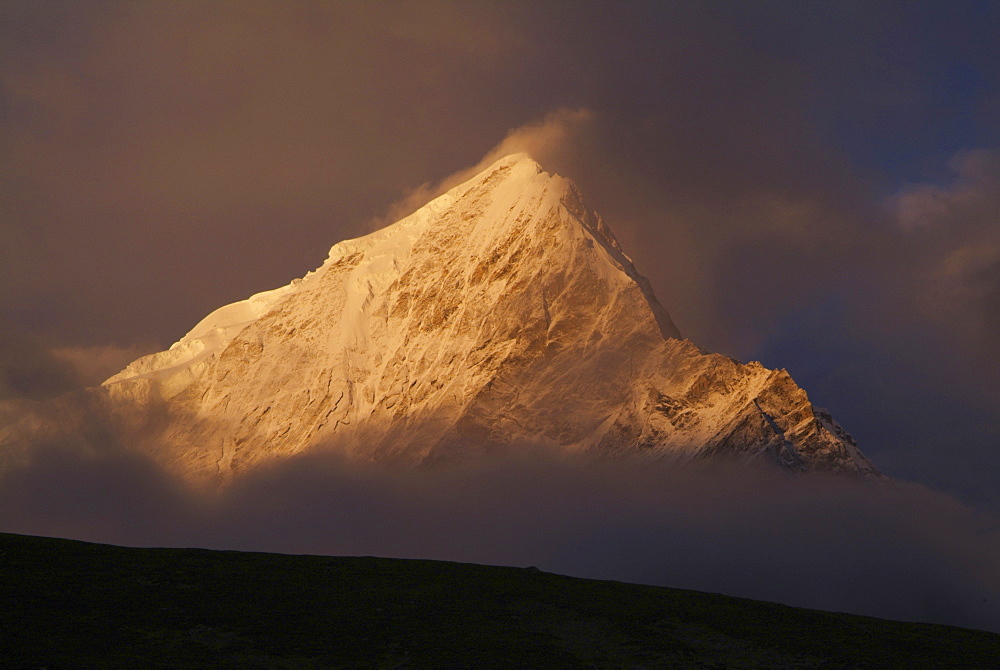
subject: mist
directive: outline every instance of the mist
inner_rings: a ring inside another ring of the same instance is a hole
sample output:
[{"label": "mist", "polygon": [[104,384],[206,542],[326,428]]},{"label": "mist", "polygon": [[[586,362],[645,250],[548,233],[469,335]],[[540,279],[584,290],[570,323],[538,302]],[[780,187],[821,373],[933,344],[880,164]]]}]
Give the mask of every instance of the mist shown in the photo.
[{"label": "mist", "polygon": [[723,462],[670,463],[573,455],[532,444],[506,449],[480,459],[416,469],[351,461],[331,449],[319,449],[246,473],[221,491],[196,491],[137,454],[109,447],[99,453],[65,444],[45,446],[34,459],[0,478],[0,530],[136,546],[187,546],[300,554],[355,555],[434,559],[539,568],[561,574],[700,590],[828,610],[1000,631],[1000,523],[945,495],[901,482],[877,483],[817,474],[796,477],[765,467]]}]

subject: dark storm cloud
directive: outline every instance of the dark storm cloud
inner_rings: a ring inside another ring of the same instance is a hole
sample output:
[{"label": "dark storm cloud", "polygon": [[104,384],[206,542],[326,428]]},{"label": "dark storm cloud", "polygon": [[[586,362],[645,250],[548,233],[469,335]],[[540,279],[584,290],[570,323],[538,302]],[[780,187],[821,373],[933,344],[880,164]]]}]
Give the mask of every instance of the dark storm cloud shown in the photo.
[{"label": "dark storm cloud", "polygon": [[[511,129],[560,108],[589,108],[604,120],[587,145],[553,166],[585,181],[618,183],[600,190],[600,202],[628,200],[647,211],[669,209],[693,231],[673,234],[653,226],[644,235],[685,243],[702,263],[671,275],[649,268],[662,285],[680,276],[705,276],[667,298],[690,316],[691,332],[726,343],[716,304],[723,290],[713,278],[719,241],[697,232],[706,222],[739,221],[747,231],[774,209],[821,207],[829,201],[843,201],[855,178],[810,121],[813,87],[794,39],[783,54],[767,43],[788,41],[791,27],[769,36],[767,13],[694,4],[666,8],[637,2],[612,11],[601,5],[433,3],[374,5],[298,3],[116,3],[79,6],[10,4],[3,77],[5,146],[12,177],[3,191],[9,239],[4,316],[32,319],[37,328],[73,334],[86,344],[171,338],[214,306],[287,281],[319,263],[332,242],[363,232],[363,223],[404,190],[471,164]],[[746,200],[760,211],[747,216]]]},{"label": "dark storm cloud", "polygon": [[[398,8],[279,3],[102,4],[81,24],[67,19],[63,5],[13,6],[14,17],[5,48],[14,55],[3,68],[5,162],[13,177],[4,186],[5,226],[12,230],[4,271],[5,317],[30,313],[42,329],[77,330],[79,338],[103,343],[114,337],[156,339],[171,337],[203,312],[255,288],[282,283],[318,264],[333,241],[359,233],[362,221],[414,180],[408,175],[423,153],[416,141],[448,129],[454,140],[469,142],[454,92],[476,87],[475,76],[496,61],[490,42],[503,37],[501,29],[479,38],[474,19],[445,4],[434,11],[407,4]],[[50,313],[36,303],[41,291],[67,296],[76,309]],[[466,122],[483,134],[482,114],[472,113]],[[478,155],[490,140],[472,150]]]},{"label": "dark storm cloud", "polygon": [[219,496],[192,493],[140,458],[119,452],[84,456],[76,448],[50,448],[33,463],[0,479],[0,524],[5,530],[147,546],[195,546],[302,553],[415,557],[537,567],[565,574],[682,587],[839,611],[1000,630],[1000,530],[995,519],[984,518],[943,495],[912,486],[886,486],[816,477],[799,478],[720,463],[685,468],[574,457],[529,447],[487,460],[424,471],[352,463],[319,451],[249,475]]},{"label": "dark storm cloud", "polygon": [[[9,60],[2,73],[8,112],[3,125],[16,178],[3,195],[8,204],[4,315],[84,344],[168,341],[217,305],[284,283],[317,264],[331,243],[366,231],[363,224],[403,191],[471,164],[509,130],[562,108],[587,110],[598,117],[592,131],[545,158],[546,168],[573,176],[606,214],[690,337],[710,348],[750,356],[780,310],[815,295],[817,283],[834,281],[845,257],[863,246],[857,221],[871,217],[870,174],[857,174],[819,110],[834,106],[852,122],[879,125],[869,114],[909,104],[908,120],[922,115],[912,92],[920,89],[920,68],[896,58],[914,39],[893,9],[844,4],[807,12],[785,6],[627,3],[611,11],[604,5],[434,3],[375,5],[296,3],[111,3],[87,11],[58,5],[10,5]],[[838,63],[843,50],[828,48],[850,37],[850,78]]]}]

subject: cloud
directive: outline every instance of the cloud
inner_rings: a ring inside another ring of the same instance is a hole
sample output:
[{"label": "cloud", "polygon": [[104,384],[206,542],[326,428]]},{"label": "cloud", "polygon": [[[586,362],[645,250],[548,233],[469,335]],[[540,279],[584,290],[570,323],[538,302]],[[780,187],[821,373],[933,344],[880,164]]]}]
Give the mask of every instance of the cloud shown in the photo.
[{"label": "cloud", "polygon": [[384,214],[369,221],[368,226],[372,231],[380,229],[412,213],[433,199],[473,177],[501,158],[514,153],[527,153],[549,171],[555,172],[554,164],[561,164],[567,154],[571,154],[582,134],[592,129],[595,115],[591,110],[559,108],[549,113],[540,121],[531,122],[509,130],[502,140],[473,165],[455,172],[440,180],[425,183],[408,191],[404,197],[388,207]]},{"label": "cloud", "polygon": [[718,462],[679,467],[663,464],[573,456],[526,445],[482,460],[417,469],[356,463],[321,449],[248,474],[217,495],[196,494],[139,457],[119,450],[49,449],[30,465],[4,474],[0,483],[0,530],[147,546],[191,546],[300,553],[415,557],[537,567],[565,574],[680,587],[907,620],[929,621],[1000,630],[1000,529],[996,520],[978,515],[948,497],[909,484],[885,486],[821,476],[797,477]]},{"label": "cloud", "polygon": [[[497,55],[518,48],[522,31],[508,14],[486,5],[394,3],[391,7],[342,4],[328,7],[296,2],[267,5],[149,3],[143,7],[98,1],[85,8],[43,3],[6,3],[0,40],[11,57],[0,64],[0,84],[7,106],[0,123],[5,179],[0,180],[0,227],[6,243],[0,251],[0,319],[31,319],[31,329],[83,347],[119,341],[171,340],[215,307],[285,283],[318,265],[332,243],[363,233],[364,222],[408,186],[442,174],[482,153],[474,138],[499,136],[512,121],[470,113],[470,101],[511,78],[511,68]],[[446,129],[452,143],[437,139]],[[517,114],[518,122],[534,113]]]},{"label": "cloud", "polygon": [[11,327],[0,331],[0,401],[13,399],[44,400],[87,386],[96,386],[137,358],[161,349],[155,344],[122,346],[115,344],[71,347],[55,345],[47,338],[32,335],[21,328]]},{"label": "cloud", "polygon": [[1000,322],[1000,209],[1000,155],[995,151],[980,149],[956,153],[947,163],[953,179],[945,184],[924,183],[909,185],[890,201],[898,224],[907,236],[903,243],[912,246],[921,271],[915,278],[918,291],[918,304],[925,316],[957,335],[970,348],[1000,366],[1000,336],[996,327]]},{"label": "cloud", "polygon": [[566,154],[571,154],[578,145],[582,144],[582,135],[588,132],[593,132],[596,116],[594,112],[584,108],[576,109],[560,108],[546,115],[543,120],[529,123],[508,131],[503,140],[486,154],[478,163],[466,172],[477,173],[505,155],[522,152],[527,153],[544,166],[565,161]]},{"label": "cloud", "polygon": [[71,390],[78,386],[77,376],[73,367],[70,363],[54,355],[50,349],[34,338],[15,328],[0,329],[0,401],[16,398],[36,400],[52,397]]},{"label": "cloud", "polygon": [[77,381],[80,386],[96,386],[123,369],[131,362],[143,356],[161,350],[157,345],[134,345],[124,346],[112,345],[104,345],[73,347],[56,347],[50,350],[53,357],[66,363],[73,369]]},{"label": "cloud", "polygon": [[892,201],[898,225],[905,230],[912,231],[940,225],[960,227],[982,223],[982,218],[993,216],[1000,192],[1000,158],[995,151],[984,149],[957,152],[948,162],[948,167],[953,176],[952,182],[944,185],[925,183],[906,186]]}]

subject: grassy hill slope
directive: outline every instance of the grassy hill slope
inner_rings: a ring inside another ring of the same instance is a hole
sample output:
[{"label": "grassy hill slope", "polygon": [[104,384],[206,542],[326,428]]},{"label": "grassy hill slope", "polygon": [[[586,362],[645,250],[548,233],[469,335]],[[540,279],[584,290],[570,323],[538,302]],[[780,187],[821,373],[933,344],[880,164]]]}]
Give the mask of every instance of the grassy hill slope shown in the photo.
[{"label": "grassy hill slope", "polygon": [[915,668],[995,667],[1000,661],[1000,635],[934,625],[900,623],[852,615],[828,613],[698,592],[565,577],[526,569],[416,560],[299,556],[186,549],[136,549],[0,533],[0,668],[158,667],[321,668],[658,668],[662,667]]}]

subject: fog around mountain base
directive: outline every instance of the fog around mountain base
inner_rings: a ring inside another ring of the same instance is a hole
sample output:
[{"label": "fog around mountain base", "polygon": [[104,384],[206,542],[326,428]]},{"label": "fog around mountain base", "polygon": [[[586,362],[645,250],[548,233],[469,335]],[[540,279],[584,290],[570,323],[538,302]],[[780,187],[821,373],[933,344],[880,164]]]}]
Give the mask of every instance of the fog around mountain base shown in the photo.
[{"label": "fog around mountain base", "polygon": [[414,469],[353,462],[322,448],[243,475],[223,492],[194,491],[135,454],[108,447],[101,453],[64,444],[39,449],[33,462],[5,474],[0,481],[0,527],[5,531],[138,546],[184,546],[293,553],[424,558],[541,568],[555,573],[717,592],[799,606],[1000,631],[1000,524],[944,495],[907,483],[875,483],[815,474],[795,477],[770,469],[720,462],[681,465],[564,454],[534,445],[523,445],[472,461]]}]

